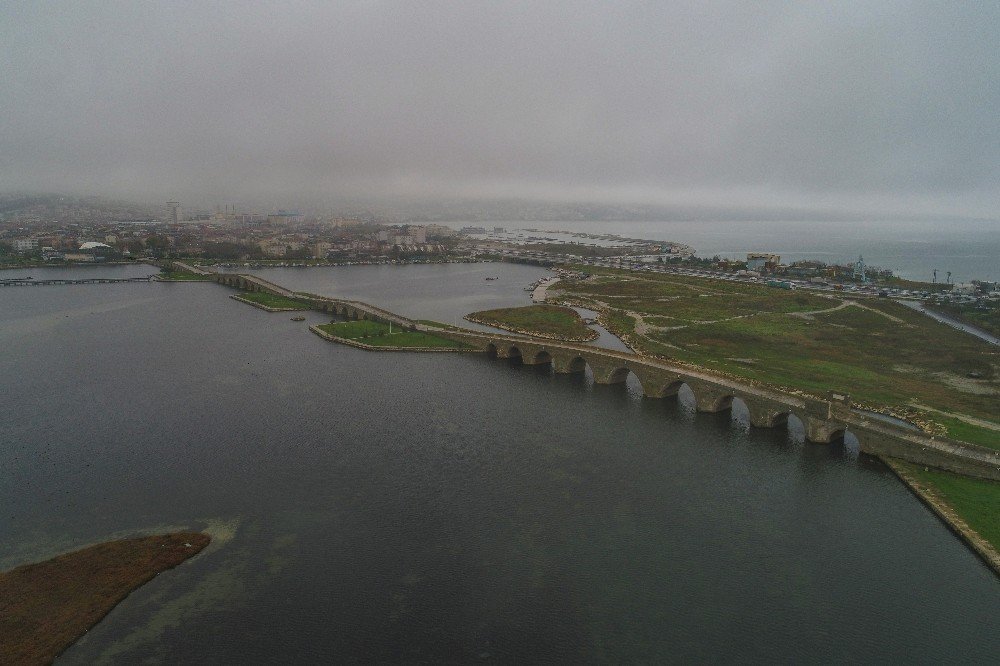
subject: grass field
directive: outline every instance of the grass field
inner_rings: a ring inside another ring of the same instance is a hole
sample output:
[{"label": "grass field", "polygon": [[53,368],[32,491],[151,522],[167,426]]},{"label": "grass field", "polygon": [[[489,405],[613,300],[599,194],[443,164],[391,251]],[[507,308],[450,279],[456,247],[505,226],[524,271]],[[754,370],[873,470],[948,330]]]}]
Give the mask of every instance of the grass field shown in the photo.
[{"label": "grass field", "polygon": [[926,469],[921,466],[897,462],[905,467],[922,482],[932,487],[968,524],[974,530],[996,548],[1000,550],[1000,483],[966,477],[935,469]]},{"label": "grass field", "polygon": [[157,276],[159,280],[166,281],[210,281],[212,277],[187,271],[166,271],[161,273]]},{"label": "grass field", "polygon": [[211,541],[207,535],[198,533],[176,533],[107,542],[41,562],[22,566],[0,574],[0,664],[50,664],[53,659],[104,617],[108,612],[132,591],[163,571],[174,567],[203,549]]},{"label": "grass field", "polygon": [[278,309],[301,310],[308,310],[312,308],[308,303],[298,300],[287,298],[264,292],[243,291],[238,294],[243,299],[268,307]]},{"label": "grass field", "polygon": [[[914,401],[951,414],[967,415],[996,423],[1000,396],[1000,349],[887,299],[857,299],[777,289],[756,285],[669,275],[622,273],[605,270],[586,280],[559,282],[555,297],[602,311],[609,328],[643,353],[688,362],[742,378],[823,395],[830,390],[849,393],[855,401],[877,407],[904,408]],[[935,412],[925,414],[926,420],[942,424],[949,436],[1000,449],[1000,431],[974,426]],[[974,372],[983,378],[971,379],[968,375]]]},{"label": "grass field", "polygon": [[349,340],[353,340],[370,346],[392,348],[426,348],[463,349],[470,348],[466,344],[420,331],[409,331],[394,327],[391,333],[389,325],[379,322],[361,320],[357,321],[334,322],[319,326],[320,330],[335,336]]},{"label": "grass field", "polygon": [[586,326],[579,314],[571,308],[552,305],[532,305],[530,306],[479,311],[465,316],[468,320],[514,332],[525,333],[574,341],[594,340],[598,334]]}]

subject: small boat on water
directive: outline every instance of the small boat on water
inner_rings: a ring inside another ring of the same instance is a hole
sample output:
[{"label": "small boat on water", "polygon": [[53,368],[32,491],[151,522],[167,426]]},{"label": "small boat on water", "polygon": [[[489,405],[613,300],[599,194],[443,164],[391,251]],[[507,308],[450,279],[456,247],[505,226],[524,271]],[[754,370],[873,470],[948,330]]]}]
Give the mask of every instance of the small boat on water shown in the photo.
[{"label": "small boat on water", "polygon": [[492,281],[499,280],[499,276],[491,276],[485,278],[485,281]]},{"label": "small boat on water", "polygon": [[302,316],[294,316],[296,317],[291,317],[291,321],[304,321],[306,317]]}]

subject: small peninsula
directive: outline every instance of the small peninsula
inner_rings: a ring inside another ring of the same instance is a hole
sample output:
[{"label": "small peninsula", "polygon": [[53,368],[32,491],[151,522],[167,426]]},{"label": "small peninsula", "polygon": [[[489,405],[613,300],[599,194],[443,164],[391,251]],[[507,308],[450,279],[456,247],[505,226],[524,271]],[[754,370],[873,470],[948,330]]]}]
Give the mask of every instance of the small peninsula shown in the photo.
[{"label": "small peninsula", "polygon": [[464,318],[469,321],[513,332],[542,338],[573,342],[591,341],[598,337],[598,333],[589,328],[577,312],[569,307],[546,304],[478,311],[468,314]]},{"label": "small peninsula", "polygon": [[173,568],[204,549],[211,542],[207,533],[180,532],[168,534],[117,540],[94,545],[40,562],[19,566],[0,575],[0,664],[34,664],[49,663],[103,618],[130,593],[164,571]]}]

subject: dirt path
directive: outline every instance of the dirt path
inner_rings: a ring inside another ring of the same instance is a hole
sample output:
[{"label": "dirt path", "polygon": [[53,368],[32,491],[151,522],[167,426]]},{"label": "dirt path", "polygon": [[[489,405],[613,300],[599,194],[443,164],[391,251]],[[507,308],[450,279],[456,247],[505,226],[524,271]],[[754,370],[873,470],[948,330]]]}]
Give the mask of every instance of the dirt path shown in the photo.
[{"label": "dirt path", "polygon": [[855,307],[875,313],[884,317],[896,323],[900,324],[909,328],[913,328],[913,325],[900,318],[882,311],[876,308],[873,308],[854,301],[850,301],[853,305]]},{"label": "dirt path", "polygon": [[805,312],[795,312],[787,313],[791,316],[807,319],[813,319],[813,315],[824,314],[837,311],[853,305],[853,302],[844,300],[837,305],[833,307],[825,309]]},{"label": "dirt path", "polygon": [[915,408],[944,415],[964,422],[973,425],[997,431],[1000,431],[1000,424],[985,420],[957,413],[941,410],[924,405],[912,400],[909,404]]}]

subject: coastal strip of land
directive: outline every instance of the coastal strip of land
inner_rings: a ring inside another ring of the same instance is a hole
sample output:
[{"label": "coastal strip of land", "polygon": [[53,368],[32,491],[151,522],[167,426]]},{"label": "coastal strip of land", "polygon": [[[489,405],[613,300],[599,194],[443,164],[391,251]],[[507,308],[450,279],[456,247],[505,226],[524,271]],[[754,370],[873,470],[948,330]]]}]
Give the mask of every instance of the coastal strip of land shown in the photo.
[{"label": "coastal strip of land", "polygon": [[425,331],[401,329],[392,330],[390,325],[378,321],[360,320],[309,326],[312,332],[327,340],[367,350],[381,351],[460,352],[469,352],[478,351],[468,344],[435,335]]},{"label": "coastal strip of land", "polygon": [[168,534],[117,540],[94,545],[41,562],[23,565],[0,574],[0,664],[50,664],[56,657],[97,623],[134,590],[164,571],[175,567],[204,549],[211,540],[207,534],[194,532],[179,532]]},{"label": "coastal strip of land", "polygon": [[[1000,488],[986,481],[980,482],[984,487],[973,502],[981,506],[967,507],[961,513],[953,504],[956,499],[949,500],[940,484],[920,477],[931,474],[947,476],[947,472],[935,471],[889,457],[882,457],[883,461],[894,473],[931,511],[1000,577],[1000,548],[996,545],[1000,540],[994,535],[983,534],[991,529],[1000,532],[1000,526],[996,522],[996,506],[1000,506]],[[969,524],[970,517],[979,517],[978,524],[974,527]],[[955,476],[965,484],[978,481]],[[988,536],[994,536],[994,540],[989,540]]]},{"label": "coastal strip of land", "polygon": [[282,312],[311,310],[312,306],[305,302],[296,299],[279,296],[265,292],[243,292],[243,293],[231,295],[230,298],[238,301],[269,312]]}]

